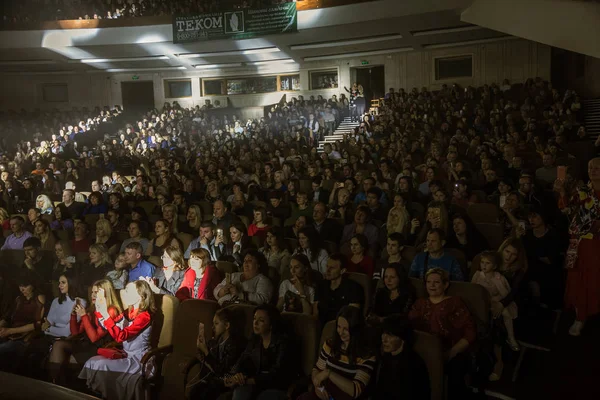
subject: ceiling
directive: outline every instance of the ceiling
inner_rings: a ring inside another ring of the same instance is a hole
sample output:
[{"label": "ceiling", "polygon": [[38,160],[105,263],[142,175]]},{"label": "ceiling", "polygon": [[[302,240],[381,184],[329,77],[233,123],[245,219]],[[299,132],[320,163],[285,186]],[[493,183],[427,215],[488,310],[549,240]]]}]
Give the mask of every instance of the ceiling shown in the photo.
[{"label": "ceiling", "polygon": [[[322,26],[323,18],[313,28],[301,29],[297,33],[276,35],[246,40],[223,40],[186,44],[176,44],[161,40],[172,29],[169,25],[142,27],[135,27],[138,39],[118,41],[120,31],[129,28],[111,28],[97,36],[107,36],[94,41],[75,41],[66,45],[41,47],[28,45],[0,43],[0,73],[11,74],[43,73],[120,72],[176,69],[194,71],[197,65],[224,64],[245,65],[262,61],[291,61],[301,65],[313,57],[329,56],[339,58],[352,54],[377,51],[420,51],[432,45],[450,45],[463,42],[495,40],[503,38],[506,34],[461,22],[461,13],[464,7],[437,10],[430,12],[410,13],[406,10],[385,13],[386,10],[374,10],[375,5],[390,5],[389,0],[368,3],[373,11],[371,21],[366,18],[358,24],[347,18],[333,18],[328,26]],[[140,40],[139,36],[142,29],[146,30],[146,36],[154,39]],[[199,53],[201,57],[189,58],[180,55]],[[34,38],[41,31],[37,31],[30,34]],[[379,18],[378,15],[391,15],[387,18]],[[115,39],[110,39],[109,34],[117,35]],[[455,4],[466,4],[457,0]],[[335,8],[328,11],[335,13]],[[104,42],[113,44],[96,44]]]}]

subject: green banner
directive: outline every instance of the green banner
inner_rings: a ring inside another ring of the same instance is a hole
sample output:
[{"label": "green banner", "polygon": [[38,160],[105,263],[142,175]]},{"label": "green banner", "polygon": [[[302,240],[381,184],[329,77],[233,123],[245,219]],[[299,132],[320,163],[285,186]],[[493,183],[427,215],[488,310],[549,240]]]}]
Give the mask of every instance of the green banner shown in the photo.
[{"label": "green banner", "polygon": [[208,13],[190,16],[174,16],[173,25],[173,43],[181,43],[221,39],[243,39],[272,34],[297,32],[297,14],[296,3],[291,2],[260,9],[247,9]]}]

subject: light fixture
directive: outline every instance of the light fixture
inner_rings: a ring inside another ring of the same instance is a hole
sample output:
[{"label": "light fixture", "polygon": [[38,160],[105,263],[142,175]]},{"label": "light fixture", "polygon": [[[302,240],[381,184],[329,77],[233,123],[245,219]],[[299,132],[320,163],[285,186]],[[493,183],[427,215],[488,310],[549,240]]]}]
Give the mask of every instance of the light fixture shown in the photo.
[{"label": "light fixture", "polygon": [[307,44],[298,45],[294,45],[290,46],[290,50],[298,50],[313,49],[346,46],[370,43],[391,40],[398,40],[403,38],[403,36],[399,34],[389,35],[356,39],[347,40],[341,41],[327,42]]},{"label": "light fixture", "polygon": [[165,60],[169,60],[168,56],[163,55],[161,56],[150,56],[140,57],[118,58],[96,58],[76,60],[70,60],[69,63],[83,63],[88,64],[99,63],[120,62],[143,61]]},{"label": "light fixture", "polygon": [[469,26],[455,27],[451,28],[437,29],[430,30],[414,31],[411,32],[412,36],[416,37],[421,36],[434,35],[441,34],[454,33],[470,31],[485,29],[483,27],[475,25],[471,25]]},{"label": "light fixture", "polygon": [[212,69],[227,68],[242,67],[242,63],[229,63],[225,64],[210,64],[198,65],[194,65],[194,68],[199,69]]},{"label": "light fixture", "polygon": [[66,70],[64,71],[39,71],[31,72],[21,71],[3,72],[4,75],[17,75],[22,76],[20,75],[29,76],[50,75],[72,75],[76,74],[76,71],[70,70]]},{"label": "light fixture", "polygon": [[381,55],[400,52],[406,52],[414,50],[413,47],[405,47],[403,48],[397,48],[380,50],[360,52],[352,53],[336,54],[320,56],[305,57],[304,61],[308,62],[309,61],[330,60],[334,59],[343,58],[359,57],[366,56]]},{"label": "light fixture", "polygon": [[263,48],[243,50],[227,51],[221,52],[199,53],[192,53],[178,54],[177,57],[186,59],[195,58],[213,57],[222,56],[250,55],[255,54],[265,54],[279,52],[281,50],[277,47],[266,47],[268,48]]},{"label": "light fixture", "polygon": [[278,60],[268,60],[251,62],[247,62],[246,65],[251,66],[273,65],[286,64],[296,63],[295,62],[295,60],[291,59],[282,59]]},{"label": "light fixture", "polygon": [[184,66],[176,66],[172,67],[167,67],[145,68],[118,68],[91,70],[85,72],[92,73],[109,73],[132,72],[146,72],[157,71],[180,70],[184,70],[188,69]]},{"label": "light fixture", "polygon": [[520,39],[520,38],[512,36],[502,36],[495,38],[485,39],[466,41],[445,43],[437,44],[424,45],[423,48],[428,49],[436,49],[443,48],[464,46],[469,45],[490,43],[500,41]]},{"label": "light fixture", "polygon": [[0,66],[22,65],[46,65],[57,64],[57,61],[53,60],[14,60],[10,61],[0,61]]}]

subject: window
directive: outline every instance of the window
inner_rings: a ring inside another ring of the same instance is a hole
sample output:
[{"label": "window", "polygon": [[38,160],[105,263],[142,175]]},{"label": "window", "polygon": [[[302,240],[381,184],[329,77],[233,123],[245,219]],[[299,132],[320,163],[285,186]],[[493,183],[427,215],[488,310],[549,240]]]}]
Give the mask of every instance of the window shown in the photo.
[{"label": "window", "polygon": [[473,77],[473,59],[471,55],[465,55],[467,56],[462,56],[442,58],[435,59],[435,80],[443,80],[457,78]]},{"label": "window", "polygon": [[312,90],[319,89],[338,88],[338,74],[337,70],[322,70],[318,71],[310,71],[310,89]]},{"label": "window", "polygon": [[227,95],[244,94],[253,94],[275,92],[277,91],[277,76],[273,76],[269,77],[260,77],[252,78],[230,79],[227,80]]},{"label": "window", "polygon": [[207,80],[202,80],[203,90],[203,96],[216,95],[221,95],[225,94],[226,80]]},{"label": "window", "polygon": [[165,98],[181,98],[192,97],[192,87],[191,80],[172,80],[168,81],[165,81]]},{"label": "window", "polygon": [[296,91],[300,90],[300,76],[298,75],[288,75],[286,76],[280,76],[280,80],[279,89],[281,91]]},{"label": "window", "polygon": [[50,102],[54,103],[57,102],[68,102],[68,84],[44,84],[42,87],[42,94],[44,102]]}]

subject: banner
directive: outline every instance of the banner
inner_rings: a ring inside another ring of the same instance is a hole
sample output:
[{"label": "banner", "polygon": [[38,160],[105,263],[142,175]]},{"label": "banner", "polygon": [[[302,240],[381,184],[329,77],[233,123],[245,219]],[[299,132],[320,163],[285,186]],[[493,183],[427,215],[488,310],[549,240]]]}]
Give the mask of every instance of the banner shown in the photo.
[{"label": "banner", "polygon": [[244,39],[273,34],[293,32],[297,32],[297,14],[296,3],[292,2],[260,9],[247,9],[208,13],[191,16],[174,16],[173,25],[173,43],[181,43],[222,39]]}]

